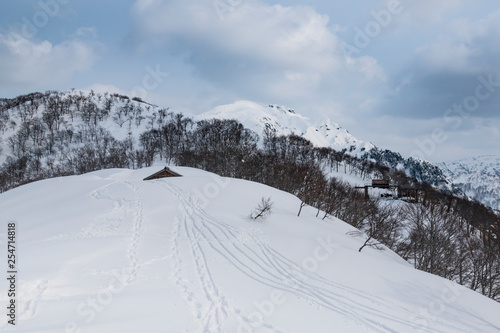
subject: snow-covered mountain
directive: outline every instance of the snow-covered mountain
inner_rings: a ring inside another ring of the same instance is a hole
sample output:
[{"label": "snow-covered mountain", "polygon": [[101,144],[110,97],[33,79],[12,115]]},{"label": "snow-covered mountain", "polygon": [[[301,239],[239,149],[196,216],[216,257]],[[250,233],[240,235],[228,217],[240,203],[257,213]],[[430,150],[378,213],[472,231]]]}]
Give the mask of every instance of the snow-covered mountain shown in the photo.
[{"label": "snow-covered mountain", "polygon": [[[67,151],[75,147],[82,146],[91,141],[86,134],[92,133],[89,137],[94,137],[96,142],[103,142],[102,137],[107,135],[116,141],[130,141],[137,142],[141,133],[152,128],[157,128],[161,126],[159,111],[167,112],[168,109],[163,109],[140,100],[116,94],[97,94],[90,92],[72,90],[70,91],[50,91],[43,93],[33,93],[10,99],[0,99],[0,164],[4,162],[8,156],[18,158],[31,148],[35,149],[46,145],[50,140],[50,151],[55,155],[54,159],[56,166],[60,160],[69,155]],[[70,137],[69,141],[65,135]]]},{"label": "snow-covered mountain", "polygon": [[366,158],[396,170],[404,172],[409,176],[419,181],[428,183],[446,191],[453,192],[453,188],[440,169],[429,162],[420,159],[404,158],[399,153],[388,150],[380,149],[371,143],[357,139],[344,128],[328,118],[321,119],[314,123],[309,119],[299,114],[295,110],[282,106],[272,105],[264,106],[250,101],[239,101],[234,103],[220,106],[195,117],[195,120],[220,119],[235,119],[242,123],[245,127],[251,129],[262,137],[263,132],[267,128],[275,131],[277,135],[286,135],[293,134],[304,137],[317,147],[329,147],[338,151],[342,151],[359,158]]},{"label": "snow-covered mountain", "polygon": [[443,162],[438,165],[455,186],[462,190],[466,195],[485,204],[496,210],[500,210],[500,156],[492,155],[486,155],[453,161]]},{"label": "snow-covered mountain", "polygon": [[[0,194],[0,209],[3,219],[0,239],[5,244],[8,223],[15,223],[17,232],[16,249],[19,258],[16,291],[16,332],[190,332],[194,333],[221,332],[354,333],[365,332],[498,332],[500,328],[500,304],[447,280],[414,269],[390,250],[380,251],[370,248],[357,252],[365,238],[348,234],[353,228],[340,220],[316,218],[316,210],[307,206],[297,218],[300,200],[290,194],[259,184],[241,180],[221,178],[213,174],[190,168],[171,168],[184,176],[143,182],[145,177],[159,170],[164,165],[137,170],[111,169],[81,175],[38,181]],[[247,218],[263,197],[270,197],[274,204],[272,213],[265,221],[257,222]],[[0,281],[0,303],[5,304],[11,300],[6,291],[8,282],[5,278]],[[0,331],[12,329],[5,314],[0,317]]]},{"label": "snow-covered mountain", "polygon": [[[24,172],[28,179],[39,179],[64,174],[79,173],[97,169],[90,163],[84,162],[97,158],[104,167],[115,167],[142,166],[151,155],[155,145],[150,141],[159,135],[157,131],[161,131],[171,118],[172,114],[169,109],[152,105],[139,99],[113,94],[98,94],[73,90],[63,92],[51,91],[44,93],[34,93],[11,99],[0,99],[0,166],[14,174],[20,169],[29,169],[33,172]],[[264,106],[248,101],[240,101],[232,104],[220,106],[198,116],[194,120],[215,118],[224,119],[235,119],[258,134],[262,141],[264,128],[275,131],[277,135],[287,135],[293,133],[309,140],[317,147],[329,147],[357,157],[369,159],[391,168],[405,172],[409,176],[448,191],[453,192],[449,182],[439,168],[426,161],[402,157],[399,153],[375,147],[372,143],[359,140],[339,125],[328,118],[319,120],[315,123],[289,108],[273,105]],[[0,187],[10,188],[8,186],[0,181]],[[146,132],[150,132],[144,137],[140,137]]]},{"label": "snow-covered mountain", "polygon": [[219,106],[209,111],[195,117],[196,120],[209,119],[236,119],[246,127],[252,130],[261,136],[266,128],[276,131],[276,135],[286,135],[293,134],[304,137],[317,147],[330,147],[338,151],[346,151],[355,156],[360,157],[373,148],[373,144],[359,140],[352,135],[345,129],[327,117],[313,124],[310,119],[299,114],[292,109],[286,107],[275,105],[264,106],[250,101],[238,101],[234,103]]}]

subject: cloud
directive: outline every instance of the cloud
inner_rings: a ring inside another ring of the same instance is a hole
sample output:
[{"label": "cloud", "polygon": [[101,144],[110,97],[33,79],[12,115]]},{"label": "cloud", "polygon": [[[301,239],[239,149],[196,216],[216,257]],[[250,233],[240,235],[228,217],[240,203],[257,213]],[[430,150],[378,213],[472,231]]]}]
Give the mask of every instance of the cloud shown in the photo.
[{"label": "cloud", "polygon": [[498,24],[500,17],[500,9],[487,17],[476,22],[472,22],[468,19],[461,19],[457,20],[451,24],[451,29],[441,36],[434,42],[426,45],[417,49],[417,54],[420,61],[424,62],[425,67],[430,71],[441,70],[445,69],[453,72],[474,73],[498,70],[498,64],[497,60],[500,53],[500,28]]},{"label": "cloud", "polygon": [[391,81],[392,93],[384,106],[389,113],[412,117],[427,118],[435,118],[440,117],[451,107],[465,103],[477,95],[478,86],[485,81],[493,82],[493,91],[488,90],[488,97],[480,100],[475,115],[481,117],[500,117],[499,111],[500,103],[500,69],[497,62],[500,57],[500,29],[497,24],[500,20],[500,10],[479,21],[473,21],[462,19],[456,20],[432,42],[417,48],[415,54],[415,61]]},{"label": "cloud", "polygon": [[75,38],[55,44],[45,40],[41,41],[26,38],[15,32],[9,32],[4,34],[0,33],[0,71],[2,74],[0,77],[0,87],[9,88],[16,86],[26,90],[35,89],[44,86],[59,83],[71,77],[74,73],[85,71],[92,67],[97,58],[95,47],[81,39]]},{"label": "cloud", "polygon": [[335,87],[352,84],[356,86],[378,85],[386,78],[376,59],[366,57],[348,65],[339,45],[341,40],[336,33],[338,27],[331,24],[328,17],[307,6],[268,5],[255,0],[221,2],[229,6],[233,3],[233,7],[218,9],[213,6],[214,1],[148,0],[137,0],[132,11],[135,23],[136,46],[139,51],[162,49],[171,54],[182,55],[195,74],[223,90],[231,91],[240,98],[272,102],[284,100],[292,104],[327,96],[332,100],[339,90]]},{"label": "cloud", "polygon": [[[399,2],[404,9],[403,14],[399,16],[398,20],[400,26],[409,29],[424,29],[428,27],[428,25],[435,25],[441,23],[446,20],[449,15],[463,6],[467,2],[463,0],[442,0],[438,1],[432,0],[421,0],[417,1],[409,0],[399,0]],[[394,2],[394,0],[385,0],[386,3]]]}]

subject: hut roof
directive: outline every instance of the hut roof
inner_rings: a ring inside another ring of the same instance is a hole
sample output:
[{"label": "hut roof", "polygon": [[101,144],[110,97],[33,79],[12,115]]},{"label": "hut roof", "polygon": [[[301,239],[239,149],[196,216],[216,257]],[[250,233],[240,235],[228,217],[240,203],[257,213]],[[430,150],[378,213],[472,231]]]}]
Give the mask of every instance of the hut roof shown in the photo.
[{"label": "hut roof", "polygon": [[143,179],[144,180],[150,180],[162,178],[171,177],[181,177],[182,175],[174,171],[173,171],[167,167],[165,167],[165,168]]}]

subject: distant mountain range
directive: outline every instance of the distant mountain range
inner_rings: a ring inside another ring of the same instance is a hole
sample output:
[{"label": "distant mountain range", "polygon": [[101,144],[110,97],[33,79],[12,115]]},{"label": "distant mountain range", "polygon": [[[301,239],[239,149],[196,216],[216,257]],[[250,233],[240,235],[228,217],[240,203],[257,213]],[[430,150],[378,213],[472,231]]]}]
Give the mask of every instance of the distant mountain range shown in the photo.
[{"label": "distant mountain range", "polygon": [[500,211],[500,156],[490,155],[481,156],[440,163],[438,165],[443,171],[446,176],[452,181],[454,185],[470,198],[479,201],[488,206]]}]

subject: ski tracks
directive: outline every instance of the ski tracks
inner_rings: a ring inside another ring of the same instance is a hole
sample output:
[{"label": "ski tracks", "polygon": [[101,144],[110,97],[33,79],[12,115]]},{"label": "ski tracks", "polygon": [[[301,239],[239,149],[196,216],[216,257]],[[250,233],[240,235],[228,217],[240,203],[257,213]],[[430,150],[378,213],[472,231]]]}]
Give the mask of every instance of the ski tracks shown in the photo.
[{"label": "ski tracks", "polygon": [[[139,260],[138,250],[140,246],[142,236],[144,232],[143,223],[143,210],[142,191],[140,187],[129,181],[120,181],[105,186],[92,192],[91,196],[98,200],[111,200],[113,203],[113,209],[104,216],[105,221],[104,228],[115,231],[113,235],[128,235],[131,233],[124,230],[120,232],[117,231],[129,225],[124,222],[130,223],[132,231],[132,236],[127,249],[127,256],[129,263],[127,270],[129,272],[126,281],[126,285],[134,281],[141,267]],[[95,229],[96,224],[94,222],[89,228],[94,231],[89,234],[97,234],[98,237],[102,235]],[[112,193],[117,190],[117,194]]]},{"label": "ski tracks", "polygon": [[[143,206],[141,188],[130,182],[124,181],[105,186],[91,193],[92,197],[98,200],[110,200],[114,203],[111,211],[105,214],[105,223],[91,223],[87,229],[77,233],[63,234],[47,240],[81,239],[101,237],[113,235],[129,235],[130,233],[125,231],[118,233],[118,230],[129,226],[124,222],[129,222],[132,230],[132,236],[128,244],[126,254],[128,261],[128,266],[122,271],[126,273],[123,282],[126,286],[132,283],[136,278],[141,267],[140,260],[138,253],[141,243],[141,239],[144,232],[143,219]],[[43,301],[43,293],[47,290],[50,280],[40,280],[38,281],[25,281],[21,290],[26,291],[20,295],[20,311],[18,315],[19,320],[30,320],[36,316],[40,301]],[[120,195],[120,192],[115,195],[108,193],[116,185],[120,191],[125,190],[128,196]]]},{"label": "ski tracks", "polygon": [[[185,299],[193,311],[193,316],[197,321],[200,331],[204,333],[225,332],[223,328],[230,315],[235,315],[240,321],[249,323],[250,319],[241,310],[229,303],[226,297],[219,289],[214,279],[207,254],[210,249],[214,250],[214,243],[219,243],[218,239],[206,232],[206,225],[199,226],[200,216],[193,205],[192,199],[175,186],[162,182],[158,182],[164,187],[175,195],[180,201],[181,214],[175,218],[174,237],[172,249],[174,260],[174,281],[180,287]],[[190,268],[194,270],[197,284],[193,285],[191,281],[186,280],[187,272]],[[272,332],[279,333],[284,333],[272,325],[265,323],[261,326]],[[189,263],[184,261],[187,252],[193,260],[193,267],[188,267]],[[179,244],[179,240],[187,240],[187,243]]]},{"label": "ski tracks", "polygon": [[[240,310],[229,305],[215,283],[208,264],[206,254],[209,249],[214,251],[242,273],[253,280],[275,289],[284,291],[304,300],[309,304],[324,308],[350,318],[359,325],[375,332],[397,332],[397,329],[381,323],[392,322],[396,327],[407,326],[407,321],[400,318],[410,318],[411,312],[399,318],[388,314],[404,311],[384,300],[351,288],[337,284],[296,264],[253,235],[250,235],[252,242],[239,242],[239,229],[223,222],[211,216],[199,206],[194,198],[173,184],[162,181],[157,182],[176,196],[181,202],[181,216],[176,219],[176,233],[173,252],[176,259],[176,280],[186,295],[187,299],[195,310],[194,315],[203,322],[203,332],[220,332],[220,328],[230,312],[235,313],[244,322],[253,324]],[[181,261],[178,239],[186,236],[191,242],[191,249],[199,282],[203,288],[205,301],[195,300],[187,282],[182,280]],[[262,326],[273,332],[280,332],[280,330],[265,322]],[[201,310],[202,305],[207,302],[210,304]]]},{"label": "ski tracks", "polygon": [[131,242],[128,249],[127,254],[129,260],[130,266],[130,275],[128,278],[127,282],[130,283],[136,278],[141,266],[139,263],[138,249],[140,245],[141,241],[141,237],[144,233],[143,222],[143,206],[141,189],[137,186],[130,182],[124,182],[130,190],[131,189],[134,194],[133,206],[131,207],[134,214],[132,227],[133,229],[133,234]]}]

